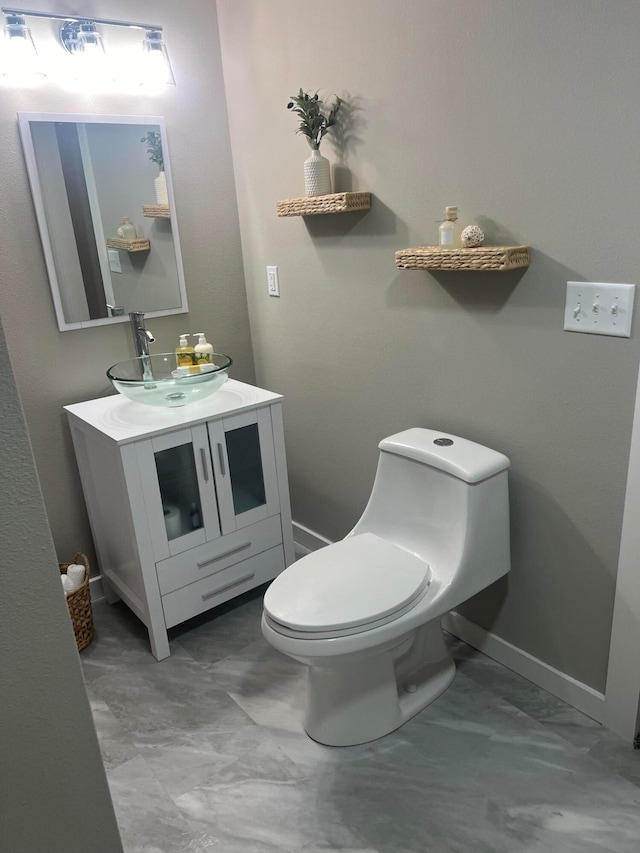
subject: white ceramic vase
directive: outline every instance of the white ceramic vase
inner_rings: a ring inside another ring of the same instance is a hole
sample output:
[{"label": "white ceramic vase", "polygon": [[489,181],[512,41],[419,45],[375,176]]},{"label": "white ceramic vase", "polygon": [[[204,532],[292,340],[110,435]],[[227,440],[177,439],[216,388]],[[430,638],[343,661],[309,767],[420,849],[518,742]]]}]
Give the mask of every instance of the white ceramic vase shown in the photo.
[{"label": "white ceramic vase", "polygon": [[166,177],[165,171],[160,171],[159,175],[155,179],[154,183],[156,196],[156,203],[159,205],[169,205]]},{"label": "white ceramic vase", "polygon": [[309,158],[304,163],[305,190],[306,196],[316,196],[327,195],[331,193],[331,184],[330,163],[328,159],[322,156],[318,149],[313,149]]}]

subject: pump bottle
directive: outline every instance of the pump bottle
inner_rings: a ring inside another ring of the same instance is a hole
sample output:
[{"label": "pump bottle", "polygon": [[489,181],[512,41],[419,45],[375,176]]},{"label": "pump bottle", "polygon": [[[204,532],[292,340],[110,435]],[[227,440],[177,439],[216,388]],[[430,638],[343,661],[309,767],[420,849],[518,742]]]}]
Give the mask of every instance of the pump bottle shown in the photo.
[{"label": "pump bottle", "polygon": [[205,333],[193,333],[193,336],[198,336],[199,339],[197,344],[194,349],[195,359],[195,363],[200,365],[212,363],[213,349],[212,345],[206,341]]},{"label": "pump bottle", "polygon": [[187,366],[191,366],[195,364],[195,359],[194,348],[187,342],[188,334],[180,334],[179,346],[175,349],[177,367]]}]

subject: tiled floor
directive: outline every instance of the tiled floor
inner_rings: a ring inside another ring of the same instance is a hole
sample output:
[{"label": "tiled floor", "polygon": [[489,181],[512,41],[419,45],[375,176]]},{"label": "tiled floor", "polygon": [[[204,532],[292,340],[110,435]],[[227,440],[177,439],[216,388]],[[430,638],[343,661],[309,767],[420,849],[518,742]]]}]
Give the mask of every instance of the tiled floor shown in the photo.
[{"label": "tiled floor", "polygon": [[437,701],[395,733],[367,745],[345,748],[322,747],[308,738],[302,728],[305,668],[269,648],[260,633],[260,590],[172,631],[171,657],[159,663],[150,655],[145,629],[124,605],[95,604],[96,640],[80,655],[126,853],[200,853],[318,853],[331,850],[346,853],[585,853],[639,853],[640,844],[640,753],[584,716],[457,640],[449,641],[459,669],[454,683]]}]

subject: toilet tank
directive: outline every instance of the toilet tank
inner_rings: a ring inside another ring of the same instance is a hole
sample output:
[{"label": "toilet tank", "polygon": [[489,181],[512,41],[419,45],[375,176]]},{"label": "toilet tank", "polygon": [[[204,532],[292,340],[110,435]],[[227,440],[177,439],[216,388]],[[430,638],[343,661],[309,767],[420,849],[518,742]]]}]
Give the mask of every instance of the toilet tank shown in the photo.
[{"label": "toilet tank", "polygon": [[426,560],[443,582],[452,582],[459,573],[466,573],[465,584],[481,589],[507,572],[510,566],[508,490],[507,471],[511,462],[505,455],[466,439],[433,430],[412,428],[384,439],[379,443],[380,455],[372,493],[363,515],[349,535],[370,532],[389,540]]}]

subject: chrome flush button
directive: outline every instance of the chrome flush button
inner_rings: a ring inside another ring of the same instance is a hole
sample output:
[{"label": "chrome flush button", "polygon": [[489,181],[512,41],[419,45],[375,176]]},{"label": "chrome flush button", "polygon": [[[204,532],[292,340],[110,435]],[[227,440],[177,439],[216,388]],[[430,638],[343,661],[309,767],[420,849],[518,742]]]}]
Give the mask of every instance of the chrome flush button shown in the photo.
[{"label": "chrome flush button", "polygon": [[453,440],[448,438],[441,437],[434,440],[433,444],[440,446],[449,446],[454,444]]}]

